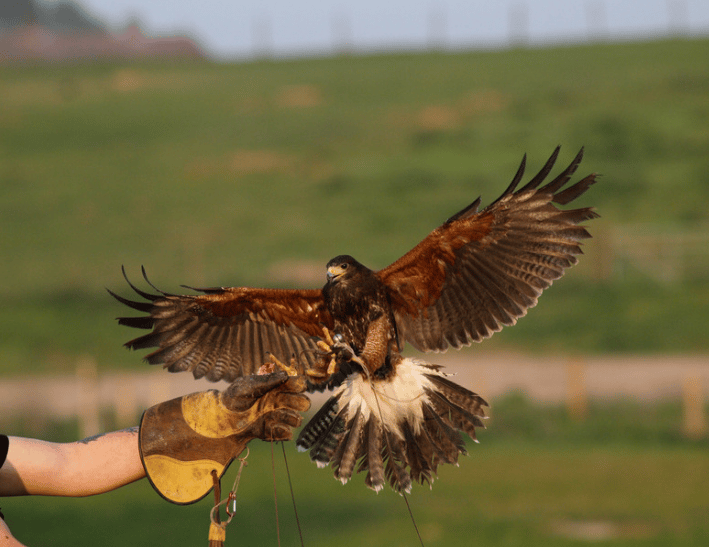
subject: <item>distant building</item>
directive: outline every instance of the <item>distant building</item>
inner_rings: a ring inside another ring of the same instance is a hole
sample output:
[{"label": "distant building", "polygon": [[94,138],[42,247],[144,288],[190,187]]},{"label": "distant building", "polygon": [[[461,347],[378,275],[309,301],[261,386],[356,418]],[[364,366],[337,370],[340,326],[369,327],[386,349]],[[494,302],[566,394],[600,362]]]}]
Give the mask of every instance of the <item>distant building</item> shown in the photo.
[{"label": "distant building", "polygon": [[120,33],[111,33],[106,25],[88,14],[77,4],[69,0],[63,0],[57,3],[47,4],[33,0],[17,0],[13,2],[0,2],[0,63],[9,63],[43,61],[53,62],[116,59],[155,59],[159,58],[196,59],[205,58],[205,54],[195,42],[187,37],[175,36],[149,37],[145,35],[137,22],[133,22]]}]

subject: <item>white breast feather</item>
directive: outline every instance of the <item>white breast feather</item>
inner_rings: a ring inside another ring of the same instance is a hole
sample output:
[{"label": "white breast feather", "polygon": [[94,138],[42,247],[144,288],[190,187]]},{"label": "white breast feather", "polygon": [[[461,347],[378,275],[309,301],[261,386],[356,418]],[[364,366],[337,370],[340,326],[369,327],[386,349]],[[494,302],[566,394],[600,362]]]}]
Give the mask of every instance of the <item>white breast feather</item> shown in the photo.
[{"label": "white breast feather", "polygon": [[[418,434],[423,420],[422,403],[428,401],[423,388],[433,389],[433,385],[423,374],[445,376],[421,361],[413,358],[404,358],[396,367],[396,372],[390,380],[376,380],[372,383],[365,377],[358,373],[350,375],[335,393],[335,397],[341,393],[340,404],[342,408],[348,405],[348,420],[354,417],[359,407],[366,422],[372,413],[380,421],[392,427],[405,421],[414,426],[414,433]],[[403,435],[397,427],[391,431],[403,439]]]}]

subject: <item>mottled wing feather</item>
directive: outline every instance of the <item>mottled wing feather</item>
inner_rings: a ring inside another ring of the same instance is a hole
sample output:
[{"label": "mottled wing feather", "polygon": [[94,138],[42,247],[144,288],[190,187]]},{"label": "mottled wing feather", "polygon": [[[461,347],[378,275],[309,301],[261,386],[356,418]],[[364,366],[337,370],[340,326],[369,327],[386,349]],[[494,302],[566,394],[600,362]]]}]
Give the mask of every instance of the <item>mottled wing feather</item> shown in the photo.
[{"label": "mottled wing feather", "polygon": [[256,373],[261,365],[268,361],[269,353],[288,364],[293,356],[301,373],[316,362],[316,342],[321,335],[324,326],[332,329],[332,320],[325,309],[320,290],[292,290],[237,288],[193,289],[204,293],[195,295],[151,294],[140,290],[128,283],[145,301],[132,301],[109,291],[116,299],[148,316],[118,318],[120,324],[152,331],[128,342],[126,346],[132,349],[157,348],[145,358],[150,364],[161,364],[171,372],[191,371],[196,378],[204,377],[211,381],[225,380],[231,381],[240,376]]},{"label": "mottled wing feather", "polygon": [[561,210],[553,204],[567,204],[585,192],[597,179],[592,174],[563,190],[581,161],[583,149],[563,172],[544,186],[540,186],[552,169],[559,152],[558,147],[538,174],[519,190],[515,191],[524,174],[525,159],[505,192],[492,204],[478,212],[479,199],[449,219],[408,253],[378,274],[387,287],[400,338],[425,351],[441,351],[450,346],[457,348],[487,338],[506,325],[512,325],[534,305],[542,291],[563,274],[565,269],[576,263],[576,255],[581,254],[580,240],[591,237],[580,223],[598,216],[591,208]]}]

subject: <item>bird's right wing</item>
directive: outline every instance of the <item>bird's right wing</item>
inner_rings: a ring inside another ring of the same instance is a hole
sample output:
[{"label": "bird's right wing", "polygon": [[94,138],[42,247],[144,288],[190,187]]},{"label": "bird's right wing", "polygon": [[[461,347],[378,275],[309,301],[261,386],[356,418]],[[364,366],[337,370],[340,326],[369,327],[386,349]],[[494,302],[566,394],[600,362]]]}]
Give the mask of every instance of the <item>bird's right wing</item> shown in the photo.
[{"label": "bird's right wing", "polygon": [[161,364],[171,372],[191,371],[195,378],[232,381],[237,377],[256,373],[261,365],[269,360],[269,353],[288,365],[293,356],[300,374],[317,362],[316,343],[323,333],[323,327],[332,328],[332,321],[325,307],[320,290],[301,290],[238,288],[192,289],[203,294],[192,295],[174,295],[157,290],[159,294],[152,294],[139,289],[126,279],[132,288],[144,301],[132,301],[109,291],[119,302],[148,315],[118,318],[119,324],[152,331],[126,343],[130,349],[158,348],[144,358],[151,364]]}]

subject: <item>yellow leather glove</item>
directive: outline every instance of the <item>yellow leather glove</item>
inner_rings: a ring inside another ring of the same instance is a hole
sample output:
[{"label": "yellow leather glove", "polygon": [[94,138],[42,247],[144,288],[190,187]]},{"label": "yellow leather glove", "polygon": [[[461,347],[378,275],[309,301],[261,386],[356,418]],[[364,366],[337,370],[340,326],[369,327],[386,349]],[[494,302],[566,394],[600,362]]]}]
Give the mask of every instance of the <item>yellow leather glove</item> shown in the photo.
[{"label": "yellow leather glove", "polygon": [[289,377],[283,370],[272,374],[241,377],[223,391],[211,390],[183,396],[154,406],[145,411],[141,419],[139,437],[141,458],[147,475],[154,489],[167,500],[177,504],[193,503],[204,497],[213,487],[212,469],[221,477],[232,462],[253,438],[268,440],[291,440],[293,428],[300,425],[302,418],[299,413],[308,410],[311,401],[303,394],[307,384],[303,377]]}]

